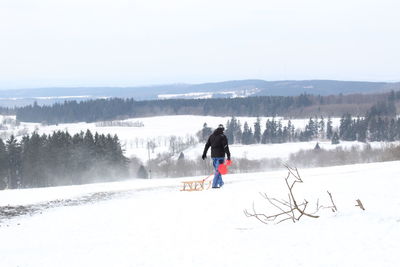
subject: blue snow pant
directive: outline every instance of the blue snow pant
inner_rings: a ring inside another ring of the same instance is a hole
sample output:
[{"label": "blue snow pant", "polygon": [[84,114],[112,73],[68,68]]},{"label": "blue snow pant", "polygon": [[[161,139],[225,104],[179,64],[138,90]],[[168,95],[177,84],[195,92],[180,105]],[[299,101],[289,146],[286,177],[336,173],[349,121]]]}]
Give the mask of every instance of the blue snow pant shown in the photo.
[{"label": "blue snow pant", "polygon": [[220,157],[215,157],[217,158],[212,158],[213,162],[213,166],[215,171],[215,174],[212,185],[213,189],[215,187],[222,187],[224,184],[222,177],[218,170],[219,165],[224,163],[225,159],[226,158]]}]

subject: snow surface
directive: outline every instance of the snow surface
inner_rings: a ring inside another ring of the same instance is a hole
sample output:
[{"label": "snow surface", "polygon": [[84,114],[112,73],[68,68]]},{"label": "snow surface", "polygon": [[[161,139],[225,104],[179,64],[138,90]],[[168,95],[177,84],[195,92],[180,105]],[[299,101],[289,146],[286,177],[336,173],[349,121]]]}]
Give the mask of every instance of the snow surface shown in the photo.
[{"label": "snow surface", "polygon": [[[0,130],[0,138],[7,139],[1,135],[12,134],[21,137],[26,134],[36,131],[40,134],[50,134],[58,130],[67,131],[72,135],[88,129],[93,132],[97,132],[101,134],[109,134],[118,136],[125,151],[125,154],[128,158],[134,156],[139,158],[143,161],[147,161],[149,154],[147,147],[147,141],[153,141],[156,145],[155,150],[150,152],[150,158],[154,158],[160,153],[170,151],[170,137],[175,136],[185,141],[191,137],[195,137],[197,132],[201,130],[204,123],[207,123],[208,127],[215,128],[220,124],[225,124],[231,117],[200,116],[186,115],[180,116],[164,116],[128,119],[123,121],[132,123],[139,122],[143,123],[144,127],[102,127],[96,126],[96,123],[70,123],[54,125],[42,125],[38,123],[27,123],[21,122],[19,126],[10,127],[6,130]],[[258,158],[275,158],[277,157],[286,158],[292,153],[296,152],[301,149],[310,149],[314,148],[316,141],[309,142],[281,144],[253,145],[249,146],[237,145],[230,146],[232,157],[244,157],[253,158],[254,154]],[[193,159],[198,158],[201,154],[205,144],[199,144],[184,151],[185,157]],[[361,145],[355,142],[347,143],[345,142],[338,145],[330,145],[330,142],[323,142],[322,148],[331,149],[340,146],[348,147],[354,144]],[[308,119],[294,119],[290,121],[298,129],[303,129],[308,122]],[[257,118],[255,117],[236,117],[243,124],[247,121],[252,128]],[[266,121],[271,117],[261,117],[261,130],[264,131]],[[339,126],[339,118],[333,118],[333,127]],[[275,118],[282,119],[282,124],[287,125],[287,119],[283,118]],[[0,115],[0,122],[6,117]],[[378,143],[371,146],[382,146]]]},{"label": "snow surface", "polygon": [[257,93],[261,91],[260,89],[256,88],[252,89],[249,89],[233,91],[208,92],[195,92],[180,94],[161,94],[157,95],[158,99],[174,99],[178,98],[195,99],[206,99],[213,98],[215,94],[216,95],[226,95],[232,98],[247,97],[248,97]]},{"label": "snow surface", "polygon": [[[400,218],[399,177],[400,161],[321,168],[303,169],[299,170],[305,184],[296,185],[294,192],[299,199],[305,198],[312,204],[319,198],[321,204],[330,204],[326,189],[332,193],[338,209],[337,214],[324,209],[318,219],[304,218],[295,224],[288,222],[265,225],[252,218],[244,217],[243,209],[251,209],[253,200],[258,211],[268,213],[265,209],[265,200],[257,193],[265,192],[274,197],[287,198],[284,182],[287,173],[284,169],[272,172],[224,175],[225,185],[222,189],[194,192],[179,192],[180,181],[200,178],[138,180],[78,186],[0,191],[0,205],[22,205],[65,198],[73,198],[95,192],[126,191],[126,195],[110,200],[76,206],[52,208],[32,216],[24,216],[0,222],[0,267],[91,266],[128,266],[264,266],[399,266]],[[354,206],[358,197],[364,204],[366,212]]]}]

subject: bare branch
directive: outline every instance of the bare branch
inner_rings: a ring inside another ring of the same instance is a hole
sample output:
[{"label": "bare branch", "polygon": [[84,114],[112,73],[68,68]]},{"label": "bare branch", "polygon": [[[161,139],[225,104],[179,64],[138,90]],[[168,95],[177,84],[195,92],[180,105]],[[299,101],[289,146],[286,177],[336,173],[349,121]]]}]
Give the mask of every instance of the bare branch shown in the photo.
[{"label": "bare branch", "polygon": [[354,205],[360,207],[360,209],[365,210],[365,209],[360,199],[358,199],[356,200],[357,204],[358,205]]},{"label": "bare branch", "polygon": [[248,217],[254,217],[264,223],[271,222],[281,223],[288,220],[292,220],[294,222],[299,221],[301,217],[305,216],[313,218],[319,218],[319,216],[315,215],[320,209],[325,208],[330,208],[333,212],[337,211],[337,208],[333,200],[332,194],[328,191],[332,205],[327,207],[325,207],[319,203],[319,199],[317,199],[316,208],[315,212],[310,212],[306,211],[309,203],[305,198],[300,204],[296,199],[293,191],[296,184],[303,183],[303,181],[297,168],[294,168],[285,163],[283,164],[288,171],[285,181],[288,191],[288,201],[284,200],[280,200],[276,198],[271,198],[265,193],[259,193],[263,198],[267,200],[270,205],[280,211],[276,213],[269,215],[256,212],[253,202],[253,213],[249,213],[246,209],[244,214]]},{"label": "bare branch", "polygon": [[292,215],[291,217],[293,222],[295,222],[295,215],[294,210],[295,210],[292,205],[292,200],[290,194],[288,194],[288,195],[290,206],[291,211]]},{"label": "bare branch", "polygon": [[337,210],[337,208],[333,200],[332,194],[328,191],[327,192],[329,195],[331,200],[332,206],[331,207],[333,212],[336,212]]}]

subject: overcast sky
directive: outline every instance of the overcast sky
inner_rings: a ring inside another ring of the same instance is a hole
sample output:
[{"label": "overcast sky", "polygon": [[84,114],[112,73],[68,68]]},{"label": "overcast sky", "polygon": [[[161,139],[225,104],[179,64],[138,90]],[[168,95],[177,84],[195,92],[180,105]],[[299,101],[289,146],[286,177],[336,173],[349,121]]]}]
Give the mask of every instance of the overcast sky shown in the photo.
[{"label": "overcast sky", "polygon": [[380,81],[400,81],[400,0],[246,0],[242,1],[228,0],[0,0],[0,89],[60,86],[128,86],[179,83],[195,83],[253,78],[268,80],[301,79],[326,79]]}]

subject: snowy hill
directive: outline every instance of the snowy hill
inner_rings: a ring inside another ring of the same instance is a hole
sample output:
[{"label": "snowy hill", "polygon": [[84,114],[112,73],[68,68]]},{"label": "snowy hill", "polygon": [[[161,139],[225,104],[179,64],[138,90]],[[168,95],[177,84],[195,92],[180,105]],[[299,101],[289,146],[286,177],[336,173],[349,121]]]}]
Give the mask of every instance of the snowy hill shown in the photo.
[{"label": "snowy hill", "polygon": [[298,80],[270,81],[252,79],[248,80],[238,80],[219,82],[196,84],[173,84],[149,86],[123,87],[57,87],[24,89],[0,90],[0,105],[10,107],[27,105],[36,102],[40,104],[50,105],[53,103],[61,103],[68,100],[83,101],[81,100],[108,98],[116,97],[123,98],[134,98],[138,100],[164,99],[175,98],[222,98],[256,96],[289,96],[298,95],[305,93],[319,95],[362,93],[375,93],[386,92],[399,89],[399,83],[377,82],[346,81],[326,80]]},{"label": "snowy hill", "polygon": [[[257,193],[264,192],[276,198],[286,198],[287,191],[283,182],[287,174],[285,169],[271,172],[228,175],[224,176],[226,184],[222,189],[197,192],[179,192],[180,181],[199,178],[136,180],[115,183],[49,188],[0,191],[0,206],[11,210],[19,205],[25,206],[27,214],[7,219],[2,216],[0,224],[0,267],[27,266],[35,267],[52,266],[64,267],[77,266],[230,266],[398,266],[400,259],[398,252],[400,237],[400,201],[398,195],[400,162],[388,162],[299,170],[305,184],[297,185],[293,193],[300,199],[306,198],[313,204],[318,197],[322,205],[329,201],[326,190],[332,193],[338,209],[337,213],[322,209],[319,219],[304,218],[295,224],[288,222],[266,225],[244,215],[243,210],[252,208],[253,200],[258,211],[267,213],[272,211],[265,210],[265,200]],[[29,207],[45,203],[64,203],[59,205],[45,205],[29,216]],[[354,205],[357,198],[363,200],[365,212]],[[75,205],[68,205],[74,200],[78,200]]]}]

